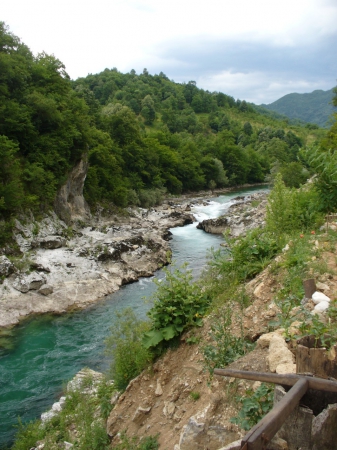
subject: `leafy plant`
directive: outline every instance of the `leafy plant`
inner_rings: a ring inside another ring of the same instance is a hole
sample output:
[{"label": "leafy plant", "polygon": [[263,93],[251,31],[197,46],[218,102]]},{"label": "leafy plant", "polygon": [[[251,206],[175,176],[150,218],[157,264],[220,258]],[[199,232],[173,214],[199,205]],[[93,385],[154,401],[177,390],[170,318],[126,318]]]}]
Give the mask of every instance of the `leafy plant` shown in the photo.
[{"label": "leafy plant", "polygon": [[227,234],[226,239],[227,246],[225,250],[212,251],[212,258],[209,263],[211,267],[216,269],[225,279],[232,278],[231,282],[241,282],[254,276],[265,268],[276,254],[279,248],[273,236],[262,229],[256,229],[247,233],[247,235],[236,238],[230,238]]},{"label": "leafy plant", "polygon": [[124,390],[132,379],[136,377],[139,373],[149,365],[152,359],[151,352],[145,348],[142,342],[143,335],[149,330],[149,323],[138,319],[131,307],[116,313],[116,319],[114,325],[111,329],[111,334],[106,341],[106,354],[110,356],[112,360],[110,370],[110,374],[115,383],[115,387],[119,390]]},{"label": "leafy plant", "polygon": [[237,337],[233,335],[230,327],[232,322],[232,311],[229,307],[225,307],[220,316],[212,321],[210,335],[213,343],[205,346],[202,349],[204,360],[204,368],[209,371],[210,375],[212,376],[215,368],[221,368],[226,366],[240,357],[252,349],[253,345],[245,340],[241,337]]},{"label": "leafy plant", "polygon": [[236,424],[246,431],[250,429],[262,419],[266,413],[270,411],[273,405],[273,394],[274,388],[270,385],[262,383],[255,392],[251,389],[246,390],[245,396],[238,399],[238,401],[242,406],[236,417],[231,418],[231,422]]},{"label": "leafy plant", "polygon": [[155,347],[164,341],[169,341],[178,336],[189,327],[202,325],[202,318],[206,312],[209,303],[208,298],[197,283],[192,282],[192,272],[187,269],[187,264],[184,264],[180,269],[172,269],[170,270],[164,269],[166,277],[164,281],[160,282],[156,279],[157,291],[153,294],[154,304],[148,314],[151,320],[151,329],[144,334],[143,343],[146,348]]}]

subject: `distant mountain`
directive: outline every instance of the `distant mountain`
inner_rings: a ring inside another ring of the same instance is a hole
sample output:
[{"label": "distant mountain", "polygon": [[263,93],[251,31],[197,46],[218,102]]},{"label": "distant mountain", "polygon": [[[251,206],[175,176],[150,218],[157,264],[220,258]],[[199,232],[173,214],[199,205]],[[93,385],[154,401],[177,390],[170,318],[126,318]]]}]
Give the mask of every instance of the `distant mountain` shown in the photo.
[{"label": "distant mountain", "polygon": [[332,104],[332,99],[334,95],[333,89],[327,90],[329,91],[316,90],[311,93],[300,94],[296,93],[287,94],[273,103],[267,105],[263,104],[262,107],[286,116],[292,119],[299,119],[305,122],[314,123],[322,127],[329,127],[330,125],[329,120],[333,112],[336,112],[337,110]]}]

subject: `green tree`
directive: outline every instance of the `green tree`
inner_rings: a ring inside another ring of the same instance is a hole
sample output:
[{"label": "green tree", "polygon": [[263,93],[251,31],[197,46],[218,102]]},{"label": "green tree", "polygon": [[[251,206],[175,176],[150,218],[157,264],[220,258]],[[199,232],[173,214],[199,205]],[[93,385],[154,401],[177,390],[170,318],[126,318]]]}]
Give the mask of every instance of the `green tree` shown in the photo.
[{"label": "green tree", "polygon": [[0,213],[3,217],[7,217],[18,209],[25,201],[23,188],[21,180],[21,173],[22,173],[19,161],[16,156],[18,152],[18,145],[11,141],[5,136],[0,136]]}]

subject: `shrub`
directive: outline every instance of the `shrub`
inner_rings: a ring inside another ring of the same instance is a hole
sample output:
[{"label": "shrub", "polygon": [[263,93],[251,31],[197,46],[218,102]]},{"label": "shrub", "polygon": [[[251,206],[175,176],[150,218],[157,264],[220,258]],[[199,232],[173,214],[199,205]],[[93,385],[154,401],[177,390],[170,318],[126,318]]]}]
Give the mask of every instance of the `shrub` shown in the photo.
[{"label": "shrub", "polygon": [[212,253],[212,260],[210,260],[210,267],[215,268],[225,279],[232,279],[232,282],[240,282],[245,280],[251,278],[264,269],[268,265],[270,261],[277,253],[279,248],[274,237],[269,233],[262,229],[256,229],[249,232],[244,237],[232,238],[226,237],[227,247],[225,250],[219,250]]},{"label": "shrub", "polygon": [[297,190],[287,188],[282,180],[281,173],[277,174],[275,184],[268,198],[266,222],[266,230],[274,236],[279,243],[286,234],[290,234],[296,230],[301,230],[309,228],[316,222],[318,213],[318,196],[312,189],[304,188]]},{"label": "shrub", "polygon": [[142,338],[144,334],[149,328],[149,324],[136,318],[135,314],[130,307],[121,312],[117,312],[115,324],[111,329],[111,334],[106,341],[106,352],[112,359],[110,370],[110,374],[115,383],[115,387],[119,390],[124,390],[130,381],[134,378],[144,369],[148,366],[152,359],[152,354],[142,345]]},{"label": "shrub", "polygon": [[222,310],[222,314],[217,318],[212,321],[210,335],[213,342],[207,345],[202,349],[204,360],[204,369],[208,370],[212,377],[215,368],[223,368],[243,355],[252,349],[254,344],[252,344],[246,341],[241,337],[237,337],[233,335],[231,330],[232,316],[232,309],[228,306]]},{"label": "shrub", "polygon": [[184,264],[180,269],[164,270],[166,277],[164,281],[160,282],[156,279],[157,291],[153,294],[154,304],[148,314],[151,320],[151,330],[145,333],[143,341],[146,348],[155,347],[164,341],[169,341],[178,336],[189,327],[202,325],[202,318],[206,312],[209,303],[208,298],[199,285],[192,281],[192,272],[187,269],[187,264]]}]

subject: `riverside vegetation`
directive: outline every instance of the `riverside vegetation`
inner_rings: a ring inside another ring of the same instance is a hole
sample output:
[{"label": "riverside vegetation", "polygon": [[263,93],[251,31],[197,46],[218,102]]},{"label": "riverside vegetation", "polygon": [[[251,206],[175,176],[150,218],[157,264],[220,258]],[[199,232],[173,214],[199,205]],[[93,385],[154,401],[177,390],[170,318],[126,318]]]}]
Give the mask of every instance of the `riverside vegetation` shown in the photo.
[{"label": "riverside vegetation", "polygon": [[[179,345],[179,338],[185,330],[189,331],[188,343],[199,347],[203,355],[205,369],[211,378],[215,367],[223,367],[252,349],[254,344],[245,339],[243,331],[237,336],[233,336],[230,328],[235,303],[241,311],[250,304],[250,299],[244,284],[268,266],[271,273],[276,274],[282,287],[273,297],[279,311],[276,320],[269,322],[270,329],[283,327],[285,335],[293,337],[289,328],[294,319],[293,309],[297,307],[297,315],[303,322],[296,335],[311,334],[320,337],[324,334],[328,336],[330,345],[337,342],[337,303],[333,300],[328,312],[328,323],[310,314],[300,305],[304,295],[302,280],[315,274],[326,273],[327,267],[319,258],[322,247],[313,245],[313,239],[324,243],[324,248],[336,246],[337,232],[326,228],[319,230],[324,221],[324,215],[330,208],[330,202],[324,200],[325,192],[320,190],[321,177],[318,171],[316,183],[305,185],[299,190],[286,187],[279,174],[276,178],[275,185],[268,198],[266,225],[263,229],[250,231],[245,237],[227,238],[227,247],[220,251],[211,253],[207,268],[199,280],[193,282],[187,267],[171,269],[155,294],[155,303],[149,314],[150,321],[139,321],[131,310],[126,310],[119,316],[118,325],[107,340],[107,357],[113,357],[109,376],[114,382],[103,381],[91,406],[81,393],[71,394],[62,413],[57,418],[41,426],[39,421],[20,430],[13,449],[20,450],[36,445],[37,441],[48,443],[48,449],[56,448],[59,440],[73,442],[75,448],[86,449],[89,441],[91,449],[157,449],[156,436],[148,436],[141,440],[122,434],[119,443],[112,446],[105,431],[105,420],[112,406],[109,400],[113,391],[123,391],[131,380],[143,370],[151,370],[151,364],[170,347]],[[272,407],[270,386],[263,384],[255,393],[248,389],[245,394],[234,399],[239,413],[231,421],[246,431]],[[208,342],[203,341],[203,334],[198,333],[198,326],[202,326],[202,320],[209,314],[213,315]],[[190,396],[196,403],[201,394],[193,390]],[[76,439],[71,440],[71,431],[77,429]],[[289,248],[282,252],[288,243]],[[193,306],[193,294],[196,300]]]},{"label": "riverside vegetation", "polygon": [[[162,73],[152,76],[145,70],[139,76],[133,71],[124,75],[114,69],[74,81],[70,80],[61,61],[44,53],[34,57],[28,48],[0,22],[1,107],[0,112],[0,187],[1,245],[8,245],[14,216],[27,207],[36,212],[50,209],[72,166],[84,157],[90,162],[84,190],[90,206],[100,203],[123,207],[130,204],[148,206],[155,204],[164,193],[178,194],[188,191],[263,181],[267,175],[274,185],[268,201],[266,226],[238,238],[226,237],[227,247],[210,254],[209,262],[201,278],[193,282],[187,267],[170,270],[156,292],[148,323],[139,321],[130,310],[122,314],[118,327],[107,340],[107,356],[113,360],[109,377],[115,381],[103,380],[90,399],[81,392],[67,393],[65,406],[57,417],[43,424],[39,421],[20,428],[13,449],[43,448],[56,449],[64,441],[71,442],[74,448],[100,450],[111,448],[147,450],[158,448],[157,436],[134,438],[121,430],[119,442],[111,444],[104,425],[112,406],[110,401],[113,391],[125,389],[130,381],[170,348],[178,345],[182,333],[189,331],[189,343],[200,348],[210,379],[215,366],[227,364],[251,349],[252,343],[246,340],[243,332],[234,339],[230,329],[234,304],[242,312],[251,300],[245,289],[246,283],[266,268],[278,276],[282,287],[273,298],[279,309],[278,317],[269,327],[283,327],[290,337],[290,313],[297,306],[302,325],[298,332],[317,335],[328,334],[330,343],[337,342],[336,302],[328,309],[329,321],[327,325],[317,317],[305,314],[301,307],[303,295],[302,279],[328,269],[320,259],[320,247],[313,246],[313,239],[330,246],[336,246],[336,232],[328,227],[319,232],[325,214],[335,212],[337,207],[337,181],[336,162],[337,122],[327,132],[313,127],[296,127],[285,121],[279,122],[256,111],[254,106],[221,93],[212,93],[198,89],[193,81],[183,85],[172,82]],[[238,399],[244,410],[232,419],[243,428],[252,425],[269,407],[268,388],[255,392],[254,405]],[[203,343],[202,324],[210,313],[213,321],[209,340]],[[193,402],[199,402],[199,392],[192,391]],[[316,176],[313,182],[304,184],[310,175]]]}]

